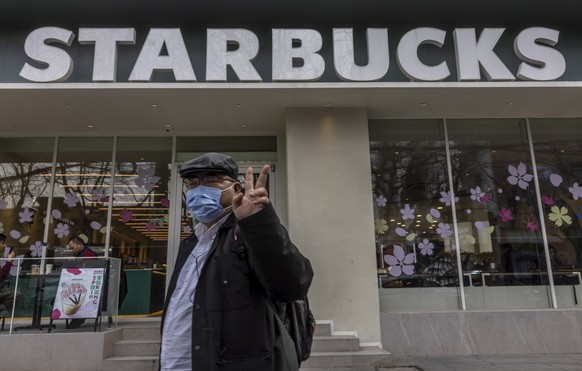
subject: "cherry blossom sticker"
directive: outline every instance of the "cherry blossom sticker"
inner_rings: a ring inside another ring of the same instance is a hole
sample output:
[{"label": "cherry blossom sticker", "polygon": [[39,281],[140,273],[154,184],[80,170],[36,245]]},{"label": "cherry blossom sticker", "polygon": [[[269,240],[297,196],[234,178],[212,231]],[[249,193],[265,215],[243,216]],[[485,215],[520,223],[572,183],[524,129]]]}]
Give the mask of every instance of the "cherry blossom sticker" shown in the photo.
[{"label": "cherry blossom sticker", "polygon": [[139,177],[135,180],[135,184],[141,187],[144,187],[148,192],[152,190],[157,182],[161,179],[159,176],[155,176],[155,167],[151,166],[145,168],[140,168],[135,172]]},{"label": "cherry blossom sticker", "polygon": [[[441,197],[439,200],[440,202],[445,203],[446,206],[451,206],[452,200],[452,195],[451,191],[447,192],[442,191],[441,193],[440,191]],[[455,202],[458,202],[460,198],[456,197],[454,199]]]},{"label": "cherry blossom sticker", "polygon": [[9,234],[11,238],[15,239],[15,240],[19,239],[22,235],[19,231],[15,230],[11,230]]},{"label": "cherry blossom sticker", "polygon": [[501,217],[501,221],[504,222],[506,222],[514,219],[511,209],[504,207],[503,206],[499,212],[498,211],[498,216]]},{"label": "cherry blossom sticker", "polygon": [[[160,200],[160,204],[164,207],[167,208],[169,208],[170,204],[170,200],[167,198],[163,198]],[[387,205],[385,201],[383,206]]]},{"label": "cherry blossom sticker", "polygon": [[548,216],[550,221],[554,222],[557,227],[561,227],[565,224],[570,225],[572,224],[572,219],[568,214],[568,209],[565,207],[552,206],[550,214]]},{"label": "cherry blossom sticker", "polygon": [[395,229],[396,234],[401,237],[405,237],[406,236],[408,232],[404,229],[399,227]]},{"label": "cherry blossom sticker", "polygon": [[559,187],[563,181],[563,178],[558,174],[551,174],[549,180],[550,178],[550,181],[555,187]]},{"label": "cherry blossom sticker", "polygon": [[471,188],[470,191],[471,195],[470,197],[471,199],[476,201],[480,201],[480,199],[484,194],[481,190],[479,186],[474,187],[476,188]]},{"label": "cherry blossom sticker", "polygon": [[415,216],[414,217],[414,212],[415,210],[411,208],[409,204],[405,204],[404,209],[401,209],[400,211],[403,220],[413,220]]},{"label": "cherry blossom sticker", "polygon": [[51,213],[52,218],[56,220],[60,219],[62,217],[62,213],[57,209],[53,209]]},{"label": "cherry blossom sticker", "polygon": [[434,244],[427,239],[422,239],[424,240],[418,244],[420,245],[418,245],[421,255],[425,255],[432,256],[434,252],[434,248],[435,248]]},{"label": "cherry blossom sticker", "polygon": [[67,224],[63,223],[58,223],[56,228],[54,229],[54,233],[58,238],[62,238],[69,235],[69,227]]},{"label": "cherry blossom sticker", "polygon": [[381,207],[385,207],[387,203],[387,200],[385,196],[383,195],[378,195],[376,198],[376,202],[377,206]]},{"label": "cherry blossom sticker", "polygon": [[579,200],[577,199],[582,198],[582,187],[579,186],[577,182],[573,184],[572,187],[569,187],[569,192],[571,193],[574,200]]},{"label": "cherry blossom sticker", "polygon": [[518,166],[516,167],[512,165],[508,165],[508,170],[510,174],[507,178],[507,180],[510,184],[515,185],[517,184],[521,189],[527,189],[529,185],[529,182],[533,179],[533,175],[527,173],[526,165],[524,163],[520,162]]},{"label": "cherry blossom sticker", "polygon": [[102,226],[98,221],[92,221],[90,224],[91,228],[94,230],[100,230]]},{"label": "cherry blossom sticker", "polygon": [[152,232],[152,231],[156,230],[157,224],[155,221],[150,221],[146,223],[145,227],[148,231]]},{"label": "cherry blossom sticker", "polygon": [[400,245],[394,245],[394,255],[385,255],[384,260],[389,266],[389,273],[391,276],[398,277],[402,275],[402,273],[409,276],[414,274],[414,253],[406,254],[403,249]]},{"label": "cherry blossom sticker", "polygon": [[32,257],[39,257],[42,255],[43,245],[41,241],[36,241],[35,243],[30,245],[29,248]]},{"label": "cherry blossom sticker", "polygon": [[22,212],[19,212],[19,222],[22,223],[30,223],[34,220],[33,219],[34,212],[32,211],[27,207],[25,207]]},{"label": "cherry blossom sticker", "polygon": [[133,215],[132,211],[126,208],[122,210],[119,215],[121,219],[124,223],[126,223],[132,220],[133,220]]},{"label": "cherry blossom sticker", "polygon": [[375,219],[375,230],[377,235],[381,235],[385,233],[388,229],[387,223],[385,219]]},{"label": "cherry blossom sticker", "polygon": [[0,210],[5,210],[8,206],[8,202],[4,199],[0,199]]},{"label": "cherry blossom sticker", "polygon": [[551,196],[547,195],[545,195],[541,197],[542,201],[545,205],[550,206],[554,205],[555,202],[554,201]]},{"label": "cherry blossom sticker", "polygon": [[70,208],[75,207],[79,200],[78,196],[74,193],[70,191],[71,192],[66,193],[64,197],[64,203]]},{"label": "cherry blossom sticker", "polygon": [[437,233],[444,239],[451,236],[452,234],[451,226],[449,224],[445,223],[439,223],[437,229]]}]

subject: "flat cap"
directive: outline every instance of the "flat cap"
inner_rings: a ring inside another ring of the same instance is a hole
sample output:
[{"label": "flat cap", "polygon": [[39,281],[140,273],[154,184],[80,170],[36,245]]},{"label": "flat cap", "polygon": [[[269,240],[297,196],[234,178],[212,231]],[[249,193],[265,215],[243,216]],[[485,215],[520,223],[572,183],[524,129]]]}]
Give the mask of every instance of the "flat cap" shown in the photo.
[{"label": "flat cap", "polygon": [[179,169],[180,176],[183,178],[187,178],[196,172],[219,172],[227,175],[236,180],[239,172],[237,163],[235,159],[227,155],[219,153],[210,152],[186,162],[181,165]]}]

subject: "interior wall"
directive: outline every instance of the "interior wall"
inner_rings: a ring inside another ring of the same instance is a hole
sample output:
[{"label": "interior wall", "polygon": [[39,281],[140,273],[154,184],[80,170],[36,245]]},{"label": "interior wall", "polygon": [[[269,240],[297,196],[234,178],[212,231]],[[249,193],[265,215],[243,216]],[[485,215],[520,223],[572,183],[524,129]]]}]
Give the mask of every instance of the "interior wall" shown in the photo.
[{"label": "interior wall", "polygon": [[315,274],[309,297],[316,319],[334,320],[335,331],[357,331],[362,343],[380,343],[379,316],[379,306],[376,273],[373,212],[367,114],[365,109],[339,109],[327,108],[323,109],[288,109],[286,130],[287,156],[289,230],[292,238],[303,253],[311,260]]}]

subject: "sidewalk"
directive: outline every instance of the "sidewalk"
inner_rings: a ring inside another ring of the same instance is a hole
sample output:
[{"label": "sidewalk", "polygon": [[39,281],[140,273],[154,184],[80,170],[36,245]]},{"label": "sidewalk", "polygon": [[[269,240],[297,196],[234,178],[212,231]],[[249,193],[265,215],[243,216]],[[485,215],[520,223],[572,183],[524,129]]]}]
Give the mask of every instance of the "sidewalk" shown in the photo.
[{"label": "sidewalk", "polygon": [[379,368],[378,371],[411,371],[415,370],[432,371],[502,371],[506,370],[541,371],[582,370],[582,353],[578,354],[558,354],[536,355],[491,355],[469,356],[441,356],[419,357],[392,357],[392,366],[389,368]]}]

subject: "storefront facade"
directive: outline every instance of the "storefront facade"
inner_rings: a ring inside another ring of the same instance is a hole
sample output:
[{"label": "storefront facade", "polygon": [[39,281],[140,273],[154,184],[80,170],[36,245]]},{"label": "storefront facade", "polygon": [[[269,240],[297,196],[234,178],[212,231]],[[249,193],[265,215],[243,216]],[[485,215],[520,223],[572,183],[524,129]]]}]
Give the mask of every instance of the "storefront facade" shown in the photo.
[{"label": "storefront facade", "polygon": [[[296,244],[314,264],[315,276],[309,299],[318,318],[333,321],[337,331],[356,331],[363,343],[380,345],[396,354],[444,354],[494,352],[478,346],[418,346],[414,340],[463,344],[463,339],[449,339],[456,332],[469,339],[487,334],[486,325],[472,327],[469,321],[518,321],[507,312],[548,314],[539,320],[539,328],[578,319],[582,261],[580,151],[582,127],[580,49],[581,28],[571,23],[579,6],[544,8],[536,2],[517,2],[509,8],[498,1],[476,10],[458,1],[441,7],[422,1],[396,5],[291,2],[278,6],[263,1],[257,9],[244,4],[197,4],[178,9],[146,2],[119,9],[101,4],[99,8],[75,9],[62,2],[29,17],[6,19],[0,33],[1,161],[3,169],[0,198],[2,230],[20,253],[33,252],[43,245],[56,252],[72,234],[82,234],[105,254],[154,271],[165,264],[169,275],[180,238],[190,232],[190,219],[181,206],[183,192],[176,172],[178,164],[208,150],[233,154],[244,165],[272,164],[270,191],[277,210]],[[137,304],[133,314],[157,313],[159,292],[142,308]],[[424,336],[427,327],[442,330],[443,336]]]}]

